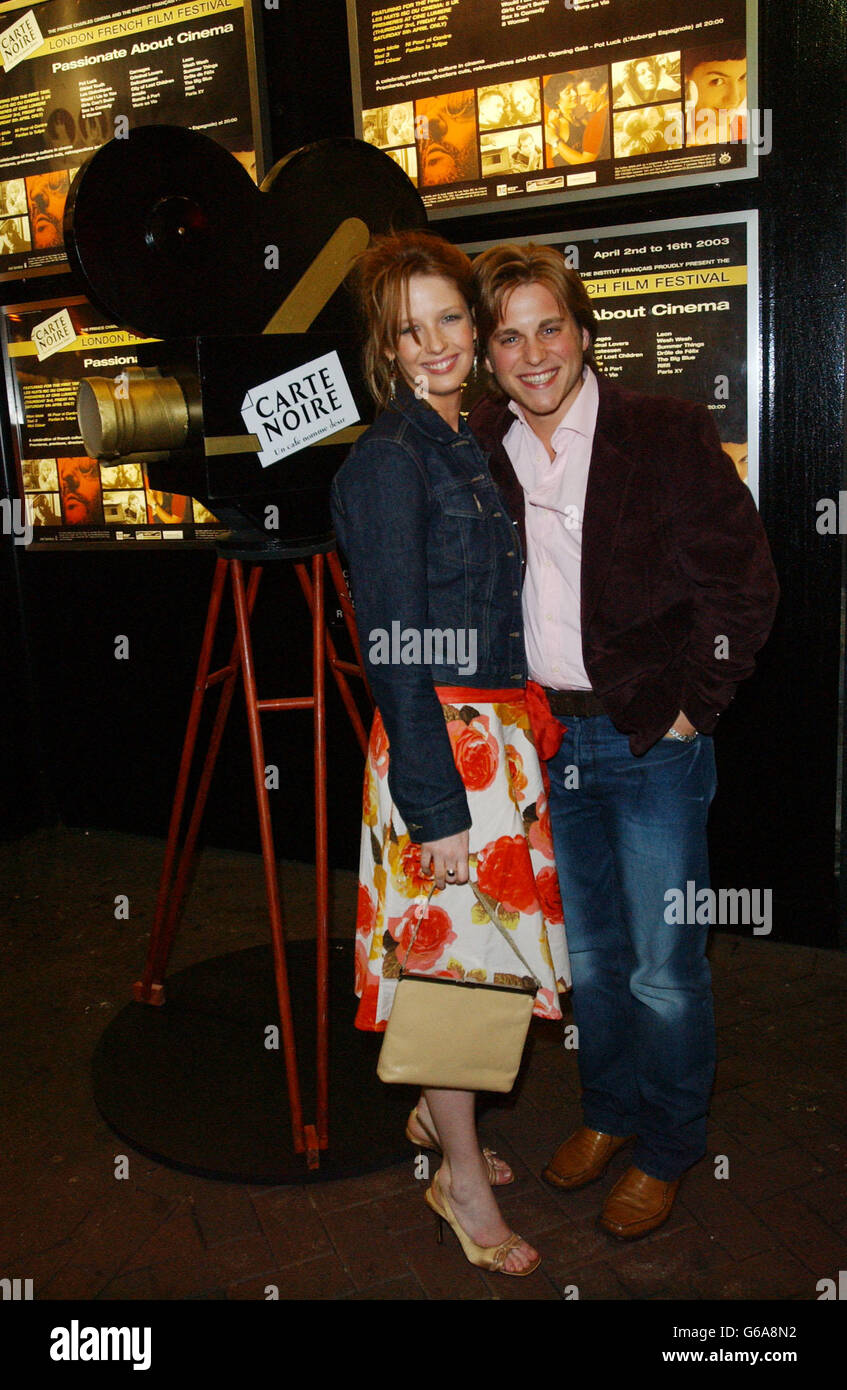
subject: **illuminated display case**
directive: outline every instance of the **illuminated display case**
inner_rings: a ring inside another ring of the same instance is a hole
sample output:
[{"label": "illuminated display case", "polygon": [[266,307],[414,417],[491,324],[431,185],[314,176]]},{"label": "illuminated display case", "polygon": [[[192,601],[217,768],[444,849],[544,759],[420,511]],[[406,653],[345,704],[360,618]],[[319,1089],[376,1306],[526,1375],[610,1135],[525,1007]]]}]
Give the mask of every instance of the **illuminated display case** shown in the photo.
[{"label": "illuminated display case", "polygon": [[203,131],[234,154],[256,179],[264,177],[266,154],[265,115],[257,73],[257,41],[252,0],[187,0],[182,5],[153,0],[145,6],[112,0],[105,10],[101,0],[48,0],[22,11],[18,4],[0,5],[0,51],[5,67],[0,94],[0,280],[66,271],[62,226],[65,201],[76,169],[105,142],[141,125],[170,124]]},{"label": "illuminated display case", "polygon": [[417,184],[431,218],[566,201],[755,176],[757,155],[769,147],[770,131],[760,120],[756,94],[757,6],[754,0],[613,0],[557,0],[404,0],[388,5],[367,0],[347,0],[357,134],[387,151]]}]

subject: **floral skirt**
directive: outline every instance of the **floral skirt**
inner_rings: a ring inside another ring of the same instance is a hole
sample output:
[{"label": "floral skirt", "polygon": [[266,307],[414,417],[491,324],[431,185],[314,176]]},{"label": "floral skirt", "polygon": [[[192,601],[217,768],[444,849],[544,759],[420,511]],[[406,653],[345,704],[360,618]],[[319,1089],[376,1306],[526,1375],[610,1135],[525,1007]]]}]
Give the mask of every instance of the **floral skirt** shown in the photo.
[{"label": "floral skirt", "polygon": [[[570,974],[547,803],[523,690],[492,691],[437,687],[457,768],[465,784],[472,821],[469,836],[470,876],[496,909],[498,918],[541,983],[533,1013],[550,1020],[562,1017],[557,994],[570,987]],[[355,1025],[362,1030],[385,1031],[401,966],[405,966],[415,926],[421,920],[407,967],[418,973],[490,983],[509,983],[526,972],[467,884],[453,884],[435,892],[421,917],[433,880],[421,874],[420,845],[412,842],[388,789],[389,745],[378,710],[371,733],[365,776],[356,942],[356,993],[360,999]]]}]

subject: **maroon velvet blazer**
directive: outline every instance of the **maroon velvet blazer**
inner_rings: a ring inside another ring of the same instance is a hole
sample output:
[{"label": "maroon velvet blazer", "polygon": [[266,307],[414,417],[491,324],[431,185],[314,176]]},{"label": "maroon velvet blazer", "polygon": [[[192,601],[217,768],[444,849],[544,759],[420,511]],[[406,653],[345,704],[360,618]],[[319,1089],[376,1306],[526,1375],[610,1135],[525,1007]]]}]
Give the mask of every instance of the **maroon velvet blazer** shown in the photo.
[{"label": "maroon velvet blazer", "polygon": [[[738,683],[753,672],[755,655],[770,632],[778,597],[778,586],[766,536],[751,495],[723,450],[706,407],[680,400],[650,397],[616,387],[598,377],[599,408],[588,479],[582,535],[581,608],[583,658],[592,686],[618,730],[628,735],[633,754],[640,755],[661,738],[682,710],[696,728],[707,735],[733,697]],[[489,458],[489,467],[520,530],[525,555],[524,494],[501,442],[514,419],[506,401],[486,398],[471,411],[469,423]]]}]

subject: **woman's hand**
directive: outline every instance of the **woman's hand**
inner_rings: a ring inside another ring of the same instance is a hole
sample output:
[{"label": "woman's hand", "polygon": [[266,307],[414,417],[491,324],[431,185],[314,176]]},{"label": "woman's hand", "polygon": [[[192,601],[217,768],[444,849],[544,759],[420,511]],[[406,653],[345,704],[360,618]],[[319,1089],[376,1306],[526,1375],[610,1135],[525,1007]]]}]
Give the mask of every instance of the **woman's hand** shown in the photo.
[{"label": "woman's hand", "polygon": [[467,883],[469,876],[468,856],[469,850],[469,832],[466,830],[434,841],[421,843],[421,871],[427,876],[432,870],[437,888],[443,889],[446,884]]}]

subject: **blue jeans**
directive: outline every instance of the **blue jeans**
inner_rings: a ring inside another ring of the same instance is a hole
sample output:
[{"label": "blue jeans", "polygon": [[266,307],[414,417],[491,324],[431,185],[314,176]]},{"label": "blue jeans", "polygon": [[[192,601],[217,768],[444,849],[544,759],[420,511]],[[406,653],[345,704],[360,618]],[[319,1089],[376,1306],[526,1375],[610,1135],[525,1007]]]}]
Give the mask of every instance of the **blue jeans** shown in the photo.
[{"label": "blue jeans", "polygon": [[668,890],[709,887],[706,821],[716,782],[712,739],[701,734],[691,745],[663,739],[637,759],[608,717],[565,717],[566,730],[560,751],[549,761],[551,821],[573,976],[573,1003],[585,1125],[610,1135],[637,1135],[632,1164],[663,1182],[674,1180],[705,1154],[708,1104],[714,1073],[715,1047],[710,971],[705,955],[708,926],[667,924]]}]

